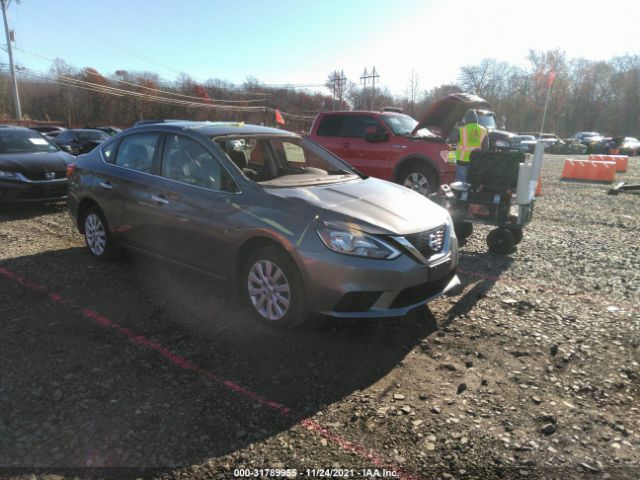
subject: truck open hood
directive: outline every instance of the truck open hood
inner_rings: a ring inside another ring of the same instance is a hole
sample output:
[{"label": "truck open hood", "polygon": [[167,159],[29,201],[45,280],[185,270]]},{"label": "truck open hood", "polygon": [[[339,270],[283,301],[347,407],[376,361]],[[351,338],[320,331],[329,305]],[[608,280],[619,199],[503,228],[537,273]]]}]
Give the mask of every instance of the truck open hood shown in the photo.
[{"label": "truck open hood", "polygon": [[452,130],[458,121],[463,118],[466,112],[471,109],[490,109],[489,103],[480,97],[472,94],[464,93],[454,93],[436,102],[432,105],[412,132],[414,136],[419,129],[426,128],[444,138],[448,138]]}]

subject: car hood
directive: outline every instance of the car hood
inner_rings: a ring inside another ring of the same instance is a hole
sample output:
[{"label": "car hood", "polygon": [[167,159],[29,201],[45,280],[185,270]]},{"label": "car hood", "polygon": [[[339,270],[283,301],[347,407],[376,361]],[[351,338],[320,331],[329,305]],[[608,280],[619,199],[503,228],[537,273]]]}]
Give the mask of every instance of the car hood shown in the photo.
[{"label": "car hood", "polygon": [[432,105],[413,130],[412,135],[415,135],[419,129],[426,128],[444,138],[448,138],[452,130],[458,121],[463,118],[466,112],[471,109],[486,109],[490,108],[489,103],[480,97],[472,94],[464,93],[454,93],[436,102]]},{"label": "car hood", "polygon": [[346,222],[367,233],[387,235],[404,235],[428,230],[441,225],[447,221],[448,217],[446,210],[419,194],[405,187],[374,178],[335,184],[293,188],[275,188],[266,190],[269,194],[290,200],[300,200],[313,208],[315,214],[322,220],[332,222]]},{"label": "car hood", "polygon": [[16,172],[27,174],[31,173],[36,174],[45,172],[65,170],[67,165],[74,161],[74,157],[61,150],[56,152],[13,153],[0,154],[0,170]]}]

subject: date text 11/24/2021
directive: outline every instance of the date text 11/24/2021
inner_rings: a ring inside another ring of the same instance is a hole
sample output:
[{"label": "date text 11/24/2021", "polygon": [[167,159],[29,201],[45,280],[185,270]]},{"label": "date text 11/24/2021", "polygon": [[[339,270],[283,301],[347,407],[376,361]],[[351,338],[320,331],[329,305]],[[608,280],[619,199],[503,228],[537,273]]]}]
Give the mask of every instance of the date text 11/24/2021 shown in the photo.
[{"label": "date text 11/24/2021", "polygon": [[297,477],[310,478],[398,478],[398,473],[393,470],[374,468],[348,469],[338,468],[324,468],[290,469],[284,468],[280,469],[266,468],[254,469],[256,468],[242,468],[238,469],[234,469],[234,478],[262,477],[283,478],[297,478]]}]

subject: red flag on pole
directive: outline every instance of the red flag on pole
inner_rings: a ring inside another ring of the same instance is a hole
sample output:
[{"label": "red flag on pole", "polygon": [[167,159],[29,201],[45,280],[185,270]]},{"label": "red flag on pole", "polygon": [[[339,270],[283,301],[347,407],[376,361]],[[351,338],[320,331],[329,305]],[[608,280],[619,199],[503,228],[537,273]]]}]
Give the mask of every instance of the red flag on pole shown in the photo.
[{"label": "red flag on pole", "polygon": [[549,89],[552,85],[555,79],[556,74],[555,73],[553,69],[551,69],[548,76],[547,86]]},{"label": "red flag on pole", "polygon": [[285,125],[285,121],[283,117],[278,108],[276,108],[275,111],[275,119],[276,123],[281,125]]}]

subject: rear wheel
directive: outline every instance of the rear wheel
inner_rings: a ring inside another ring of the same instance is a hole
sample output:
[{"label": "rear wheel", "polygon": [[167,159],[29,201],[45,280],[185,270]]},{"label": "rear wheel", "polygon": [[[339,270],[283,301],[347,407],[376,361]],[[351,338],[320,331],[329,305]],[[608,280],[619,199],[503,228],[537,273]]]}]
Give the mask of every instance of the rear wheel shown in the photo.
[{"label": "rear wheel", "polygon": [[243,270],[243,288],[250,307],[257,318],[262,322],[270,326],[278,328],[291,328],[307,320],[309,315],[306,306],[304,289],[301,276],[293,260],[279,248],[274,246],[269,246],[258,249],[250,254],[245,262]]},{"label": "rear wheel", "polygon": [[398,177],[398,183],[419,193],[425,196],[434,193],[438,191],[439,185],[437,174],[432,169],[425,165],[420,163],[415,163],[402,168]]},{"label": "rear wheel", "polygon": [[511,253],[514,249],[516,243],[513,232],[505,227],[501,227],[491,231],[487,237],[487,244],[489,249],[492,253],[505,254]]},{"label": "rear wheel", "polygon": [[83,230],[85,241],[90,253],[97,259],[105,261],[112,260],[118,256],[119,250],[113,239],[108,227],[106,220],[100,208],[96,206],[91,206],[85,213],[83,221]]}]

